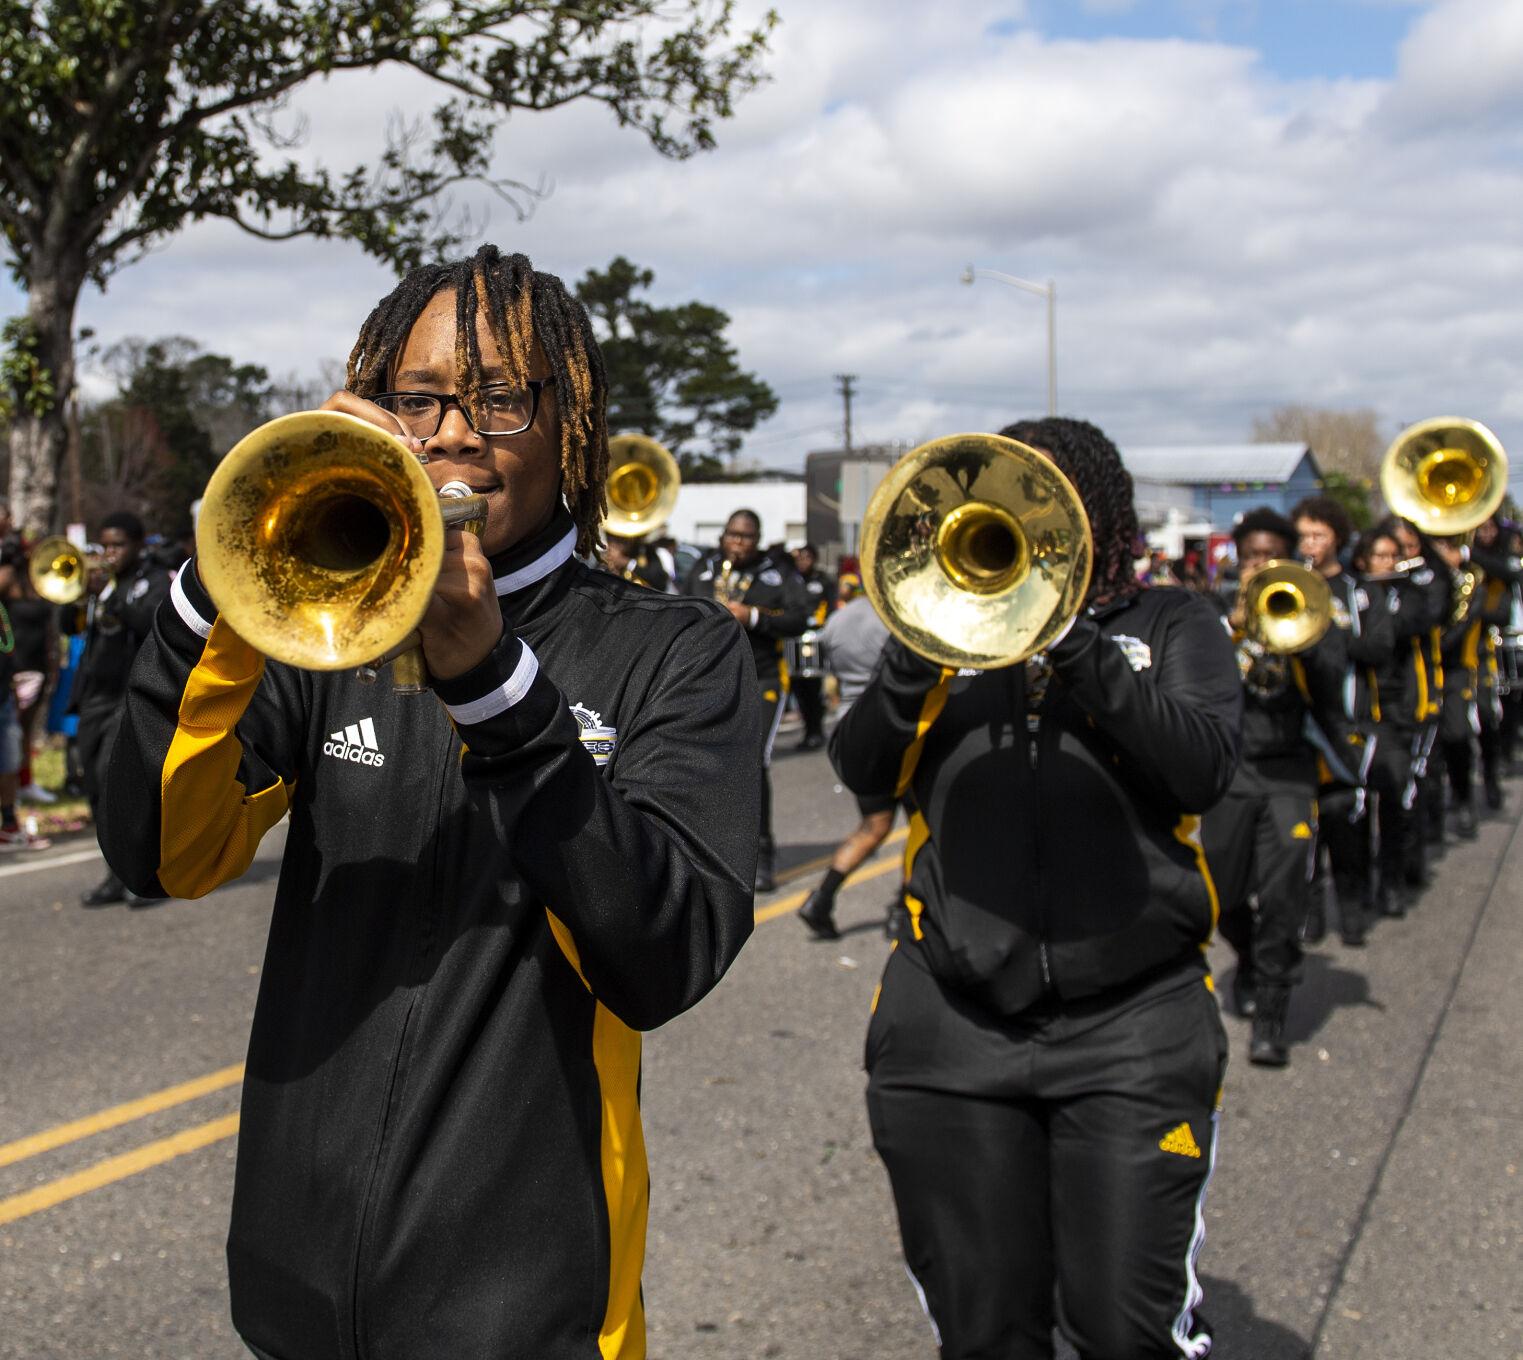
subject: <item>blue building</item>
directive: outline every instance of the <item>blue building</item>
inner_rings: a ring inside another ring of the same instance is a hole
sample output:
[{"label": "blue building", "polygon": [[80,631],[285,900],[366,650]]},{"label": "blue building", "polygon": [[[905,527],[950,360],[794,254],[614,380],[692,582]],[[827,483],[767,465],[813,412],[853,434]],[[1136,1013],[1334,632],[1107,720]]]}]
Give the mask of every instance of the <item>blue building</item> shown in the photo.
[{"label": "blue building", "polygon": [[1188,490],[1192,518],[1219,531],[1229,530],[1243,512],[1266,504],[1286,515],[1298,501],[1319,492],[1322,474],[1310,447],[1302,443],[1250,443],[1242,444],[1128,447],[1122,450],[1123,461],[1139,485],[1170,485]]}]

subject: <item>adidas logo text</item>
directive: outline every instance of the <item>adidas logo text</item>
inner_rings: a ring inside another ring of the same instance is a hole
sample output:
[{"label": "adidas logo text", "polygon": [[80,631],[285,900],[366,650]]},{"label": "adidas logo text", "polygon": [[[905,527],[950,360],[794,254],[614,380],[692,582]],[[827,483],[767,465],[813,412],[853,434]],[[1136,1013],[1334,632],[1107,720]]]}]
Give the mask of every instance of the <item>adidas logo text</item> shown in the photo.
[{"label": "adidas logo text", "polygon": [[1173,1129],[1160,1141],[1159,1146],[1163,1151],[1197,1159],[1203,1156],[1202,1151],[1195,1139],[1188,1123],[1184,1122]]},{"label": "adidas logo text", "polygon": [[343,730],[333,732],[323,746],[323,753],[348,762],[377,767],[384,766],[385,756],[380,752],[372,719],[366,716],[356,724],[347,725]]}]

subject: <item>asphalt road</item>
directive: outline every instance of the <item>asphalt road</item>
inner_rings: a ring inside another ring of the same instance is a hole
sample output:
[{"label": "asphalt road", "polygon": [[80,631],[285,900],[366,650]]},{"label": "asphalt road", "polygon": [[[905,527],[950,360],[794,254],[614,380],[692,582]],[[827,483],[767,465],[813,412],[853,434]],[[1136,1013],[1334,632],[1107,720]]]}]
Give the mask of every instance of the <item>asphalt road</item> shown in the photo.
[{"label": "asphalt road", "polygon": [[[1523,1003],[1514,979],[1523,945],[1523,846],[1511,814],[1484,822],[1478,842],[1449,851],[1438,884],[1406,921],[1383,923],[1363,952],[1328,943],[1316,950],[1292,1009],[1293,1066],[1281,1073],[1248,1066],[1245,1026],[1234,1018],[1219,1168],[1208,1201],[1204,1307],[1228,1360],[1422,1360],[1461,1353],[1523,1358],[1523,1289],[1519,1288],[1523,1164]],[[233,1159],[237,1086],[282,835],[275,832],[246,878],[200,902],[86,912],[75,902],[102,870],[77,844],[49,851],[45,862],[0,859],[0,1358],[115,1357],[215,1360],[244,1354],[228,1323],[223,1255]],[[841,897],[842,942],[815,944],[790,914],[815,869],[760,902],[758,933],[712,997],[647,1040],[644,1100],[654,1194],[645,1285],[652,1360],[771,1357],[808,1360],[933,1360],[935,1347],[902,1267],[886,1181],[871,1148],[862,1101],[861,1045],[873,989],[888,949],[879,924],[893,881],[892,846]],[[821,755],[782,755],[774,772],[785,867],[817,860],[856,819]]]}]

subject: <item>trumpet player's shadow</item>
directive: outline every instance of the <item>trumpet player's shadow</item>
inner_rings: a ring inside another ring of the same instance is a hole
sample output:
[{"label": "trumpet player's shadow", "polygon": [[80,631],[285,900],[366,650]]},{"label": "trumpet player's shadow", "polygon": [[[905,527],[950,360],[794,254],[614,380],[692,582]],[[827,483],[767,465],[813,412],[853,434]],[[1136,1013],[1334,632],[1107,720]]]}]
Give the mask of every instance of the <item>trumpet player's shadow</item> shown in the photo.
[{"label": "trumpet player's shadow", "polygon": [[[1348,1007],[1367,1007],[1383,1013],[1386,1005],[1372,995],[1367,978],[1360,972],[1340,966],[1334,959],[1324,954],[1308,953],[1305,958],[1301,983],[1293,990],[1285,1025],[1285,1039],[1292,1044],[1306,1043],[1315,1037],[1325,1026],[1335,1011]],[[1225,997],[1231,995],[1231,985],[1237,980],[1234,973],[1224,993],[1224,1006],[1230,1009]]]}]

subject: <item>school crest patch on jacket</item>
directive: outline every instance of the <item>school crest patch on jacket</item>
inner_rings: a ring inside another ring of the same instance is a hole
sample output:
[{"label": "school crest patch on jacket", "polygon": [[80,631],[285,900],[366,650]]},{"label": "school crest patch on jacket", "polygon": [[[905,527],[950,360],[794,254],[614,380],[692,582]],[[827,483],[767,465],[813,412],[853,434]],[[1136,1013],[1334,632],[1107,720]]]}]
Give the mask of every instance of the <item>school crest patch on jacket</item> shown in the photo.
[{"label": "school crest patch on jacket", "polygon": [[600,714],[579,702],[571,705],[569,711],[580,727],[579,738],[583,745],[590,753],[598,766],[605,767],[611,760],[617,744],[617,729],[604,725]]}]

